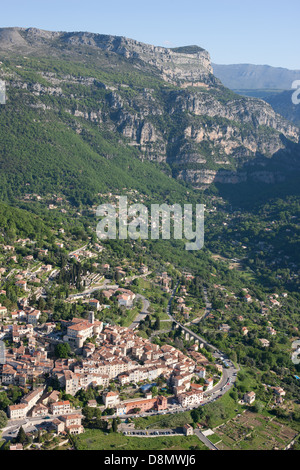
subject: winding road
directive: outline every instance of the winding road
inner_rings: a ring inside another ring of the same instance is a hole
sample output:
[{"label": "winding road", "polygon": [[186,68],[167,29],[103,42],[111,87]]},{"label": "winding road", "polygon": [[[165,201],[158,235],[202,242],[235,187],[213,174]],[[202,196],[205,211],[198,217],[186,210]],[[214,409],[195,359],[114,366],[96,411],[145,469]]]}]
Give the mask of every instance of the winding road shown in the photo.
[{"label": "winding road", "polygon": [[137,294],[136,297],[136,299],[141,299],[143,303],[141,311],[136,317],[135,319],[129,327],[129,328],[134,330],[135,329],[138,327],[139,323],[145,319],[148,314],[148,310],[150,306],[150,302],[143,296],[141,294]]},{"label": "winding road", "polygon": [[[177,290],[179,283],[177,283],[176,287],[175,287],[169,300],[167,308],[167,312],[169,319],[179,326],[185,332],[192,336],[200,342],[198,343],[202,343],[213,351],[212,354],[214,358],[218,361],[223,363],[223,365],[225,361],[229,368],[223,367],[223,371],[221,379],[211,390],[204,392],[204,396],[208,399],[204,402],[207,403],[213,401],[225,394],[234,383],[239,369],[237,369],[233,363],[225,354],[220,351],[214,346],[208,343],[206,340],[195,333],[186,326],[177,321],[170,313],[170,309],[172,302]],[[208,300],[206,288],[205,287],[204,294],[206,307],[204,315],[203,314],[202,319],[206,317],[210,313],[211,309],[211,305]]]}]

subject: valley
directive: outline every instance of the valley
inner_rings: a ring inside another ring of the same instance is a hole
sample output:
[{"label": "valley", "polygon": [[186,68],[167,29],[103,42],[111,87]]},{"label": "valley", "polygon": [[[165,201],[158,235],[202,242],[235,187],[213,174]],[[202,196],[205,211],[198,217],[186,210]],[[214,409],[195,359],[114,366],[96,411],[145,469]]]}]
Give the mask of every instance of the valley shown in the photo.
[{"label": "valley", "polygon": [[[293,345],[299,338],[299,209],[300,130],[296,122],[288,121],[261,99],[239,95],[225,87],[214,75],[209,53],[198,45],[165,49],[122,37],[96,34],[52,32],[31,28],[1,28],[0,33],[0,79],[6,82],[7,100],[0,108],[0,337],[6,349],[6,362],[1,365],[0,424],[4,430],[2,448],[22,444],[22,448],[107,449],[125,446],[137,449],[204,449],[212,429],[211,446],[221,449],[263,449],[261,436],[268,433],[265,449],[299,447],[299,364],[292,362]],[[120,196],[127,196],[129,204],[204,204],[205,240],[203,250],[185,251],[185,239],[98,240],[96,232],[98,205],[108,204],[117,209]],[[148,427],[165,432],[164,436],[135,436]],[[178,437],[165,434],[180,429]]]}]

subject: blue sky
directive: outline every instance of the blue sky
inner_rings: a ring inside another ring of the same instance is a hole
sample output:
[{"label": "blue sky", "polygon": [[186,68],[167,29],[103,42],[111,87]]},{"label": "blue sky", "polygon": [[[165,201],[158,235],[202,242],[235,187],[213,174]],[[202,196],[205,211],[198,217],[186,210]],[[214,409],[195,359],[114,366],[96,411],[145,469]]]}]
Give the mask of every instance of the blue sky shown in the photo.
[{"label": "blue sky", "polygon": [[89,31],[99,33],[127,36],[143,42],[169,47],[196,44],[208,49],[215,63],[243,63],[266,64],[300,70],[300,0],[292,0],[162,0],[145,1],[129,0],[14,0],[1,6],[0,27],[16,26],[25,27],[33,26],[43,29],[65,31]]}]

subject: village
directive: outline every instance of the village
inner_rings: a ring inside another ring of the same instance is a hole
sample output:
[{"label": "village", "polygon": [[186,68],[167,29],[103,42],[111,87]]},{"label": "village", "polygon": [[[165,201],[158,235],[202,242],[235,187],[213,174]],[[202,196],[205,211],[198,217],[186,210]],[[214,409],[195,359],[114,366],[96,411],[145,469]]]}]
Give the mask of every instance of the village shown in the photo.
[{"label": "village", "polygon": [[[37,433],[44,426],[62,439],[85,432],[83,407],[77,404],[79,394],[84,397],[85,406],[99,411],[109,426],[114,418],[125,422],[133,417],[183,413],[216,401],[234,386],[239,368],[227,355],[197,334],[197,328],[205,322],[225,338],[233,331],[246,338],[252,329],[245,312],[255,304],[261,319],[266,318],[265,332],[258,340],[262,349],[268,349],[277,332],[269,318],[271,311],[276,313],[289,294],[271,294],[262,301],[246,287],[237,293],[214,281],[215,274],[211,271],[212,283],[207,287],[201,284],[189,270],[176,271],[170,263],[156,264],[143,255],[144,246],[137,262],[117,257],[100,241],[89,235],[81,245],[61,226],[54,234],[52,245],[39,246],[29,238],[19,238],[12,245],[4,244],[0,247],[1,267],[0,304],[0,340],[5,350],[5,358],[1,363],[1,390],[6,394],[18,389],[19,397],[6,407],[8,422],[3,434],[7,440],[14,440],[23,427],[28,435]],[[267,392],[272,391],[274,406],[282,406],[286,394],[284,388],[278,385],[265,385]],[[235,402],[242,406],[252,407],[256,400],[256,393],[249,387]],[[229,312],[237,320],[234,324],[223,320],[229,317]],[[194,429],[182,428],[184,434],[192,436]],[[236,305],[245,305],[237,315]],[[136,435],[125,427],[127,435]],[[49,211],[57,209],[49,205]]]},{"label": "village", "polygon": [[[202,362],[207,363],[206,358],[199,354],[199,363],[172,347],[166,345],[161,348],[147,340],[136,335],[131,329],[117,326],[103,326],[103,322],[95,321],[93,311],[88,320],[75,318],[68,323],[64,341],[69,342],[78,353],[80,348],[80,360],[72,359],[59,359],[53,360],[48,357],[47,335],[51,329],[51,324],[43,325],[43,333],[36,334],[32,324],[19,328],[18,334],[13,332],[17,325],[10,330],[13,341],[19,343],[21,338],[28,342],[28,346],[20,345],[7,351],[5,364],[2,365],[1,382],[5,389],[10,385],[16,385],[23,389],[32,387],[32,391],[25,395],[18,404],[8,406],[8,416],[12,422],[27,418],[39,418],[52,416],[52,422],[57,432],[66,431],[77,434],[84,431],[77,411],[75,416],[69,400],[61,401],[59,391],[46,392],[44,380],[46,376],[55,378],[66,394],[74,396],[79,390],[91,387],[100,388],[103,404],[102,409],[113,409],[113,416],[129,415],[151,411],[169,410],[169,403],[176,403],[183,408],[198,406],[203,402],[203,390],[210,391],[214,384],[213,378],[207,378],[204,387],[191,382],[193,377],[205,379],[206,370]],[[121,400],[117,390],[133,384],[152,384],[162,375],[172,389],[172,397],[160,396],[152,396],[151,391],[145,391],[145,398]],[[96,338],[96,344],[85,341],[91,337]],[[110,391],[109,386],[113,384],[116,391]],[[93,402],[91,406],[97,406],[97,402]],[[58,423],[58,417],[63,421]],[[27,319],[31,318],[28,312]]]}]

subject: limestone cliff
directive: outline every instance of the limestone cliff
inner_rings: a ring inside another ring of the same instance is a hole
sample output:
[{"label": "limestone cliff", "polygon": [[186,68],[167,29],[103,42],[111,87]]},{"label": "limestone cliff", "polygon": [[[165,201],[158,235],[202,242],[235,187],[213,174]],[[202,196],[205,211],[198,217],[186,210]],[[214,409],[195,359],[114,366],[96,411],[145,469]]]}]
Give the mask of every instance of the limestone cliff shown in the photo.
[{"label": "limestone cliff", "polygon": [[11,90],[24,94],[24,99],[29,107],[46,112],[51,111],[61,116],[62,111],[73,117],[67,123],[78,133],[86,138],[87,132],[84,122],[88,123],[105,137],[111,131],[127,146],[135,148],[142,160],[147,159],[161,164],[164,169],[168,166],[174,177],[183,179],[197,187],[216,181],[226,183],[242,182],[248,179],[270,182],[283,178],[283,170],[262,168],[249,172],[252,162],[261,164],[261,159],[270,159],[279,153],[290,171],[298,167],[299,160],[293,157],[299,141],[299,129],[275,112],[270,105],[259,99],[242,97],[225,88],[213,74],[209,53],[200,47],[193,46],[171,49],[144,44],[129,38],[81,32],[68,33],[42,31],[37,29],[8,28],[0,30],[0,61],[6,61],[0,69],[0,78],[6,80],[9,100]]}]

